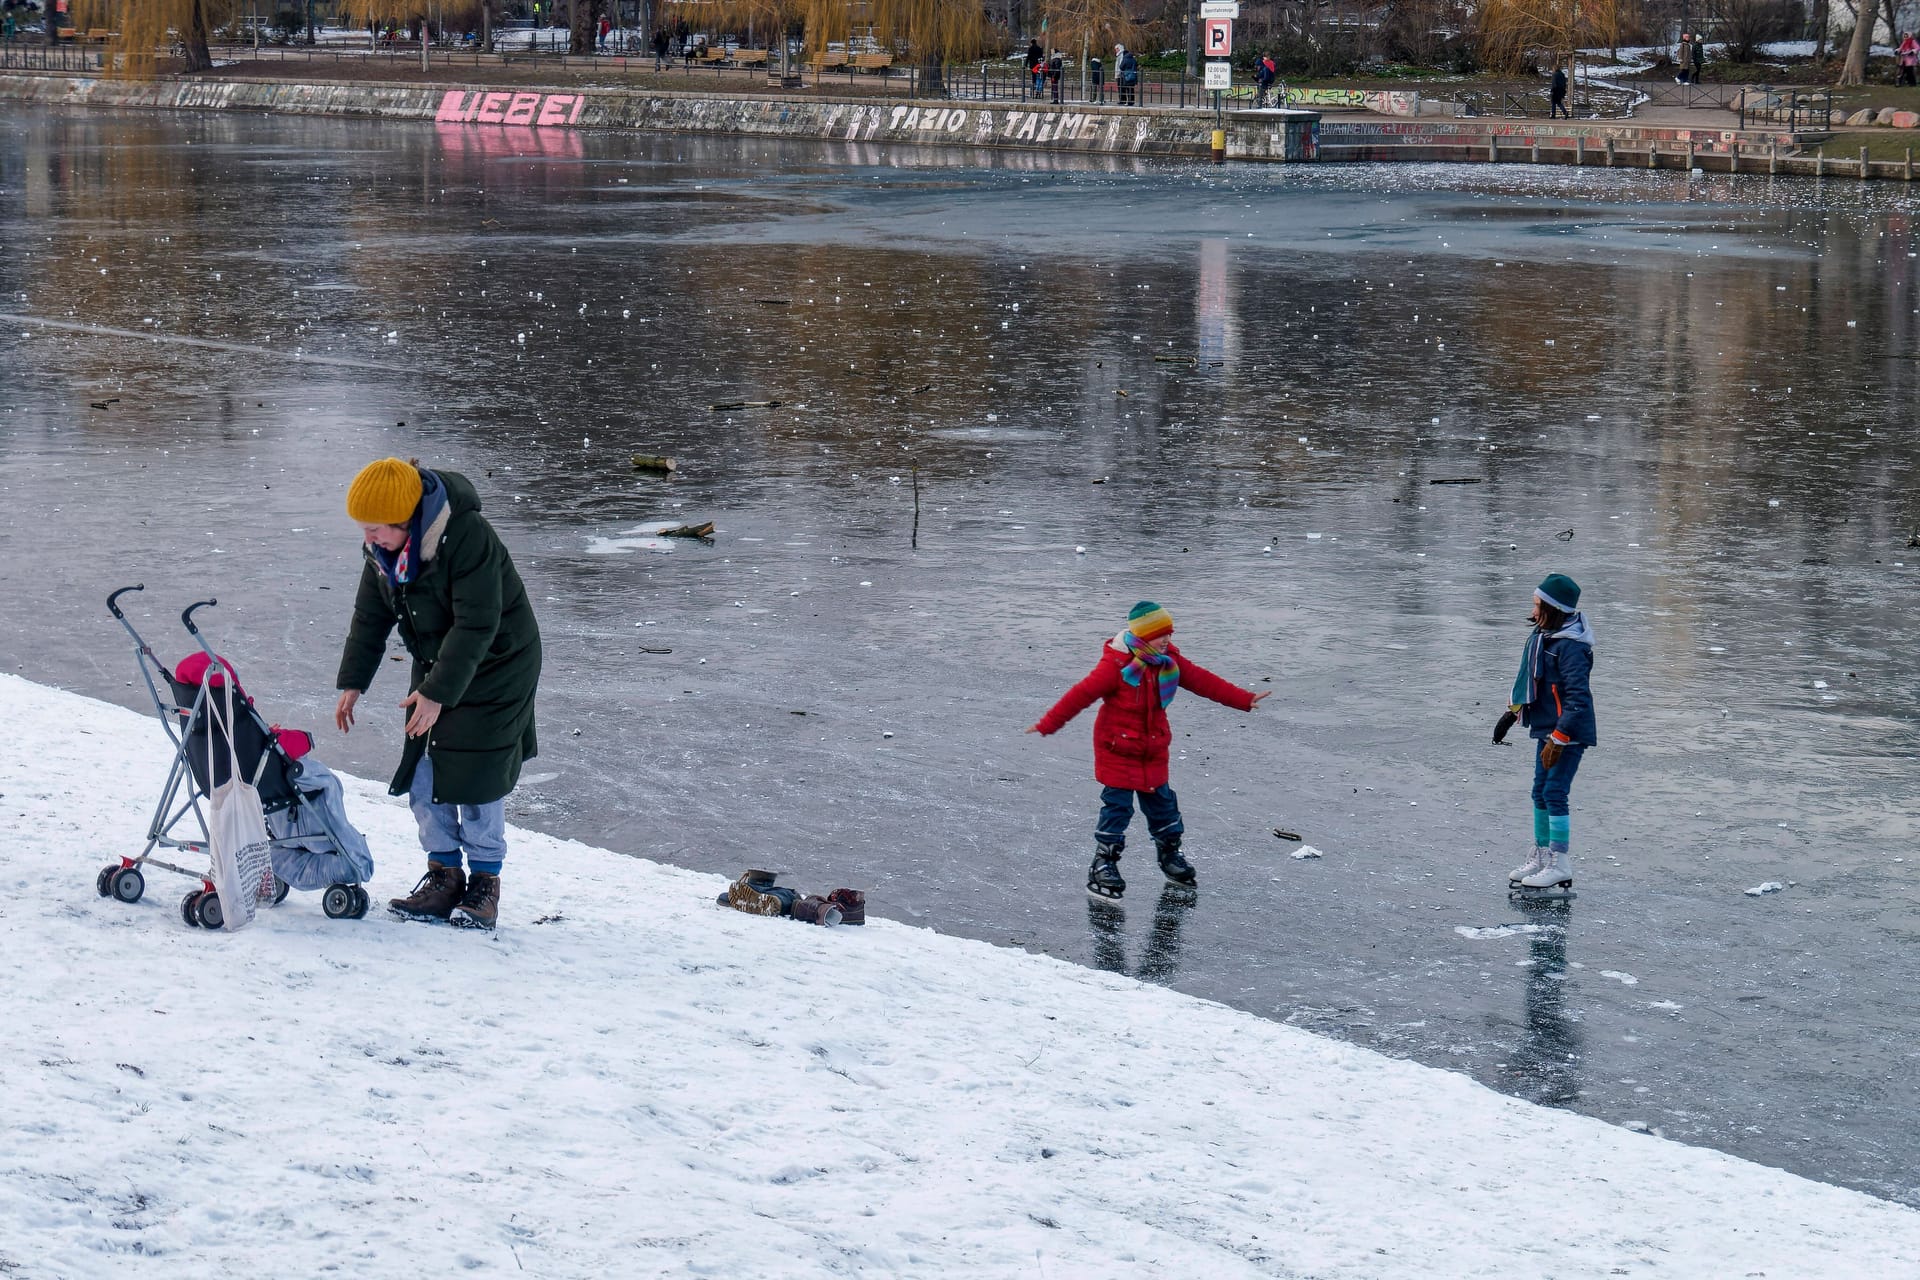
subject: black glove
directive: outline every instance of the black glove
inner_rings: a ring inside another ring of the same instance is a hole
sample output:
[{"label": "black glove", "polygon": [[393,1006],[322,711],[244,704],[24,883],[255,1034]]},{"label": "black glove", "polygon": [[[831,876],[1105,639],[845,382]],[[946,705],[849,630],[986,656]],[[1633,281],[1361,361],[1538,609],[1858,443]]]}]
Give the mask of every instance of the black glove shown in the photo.
[{"label": "black glove", "polygon": [[1503,744],[1507,733],[1517,721],[1518,716],[1510,709],[1504,712],[1495,725],[1492,740],[1494,746]]}]

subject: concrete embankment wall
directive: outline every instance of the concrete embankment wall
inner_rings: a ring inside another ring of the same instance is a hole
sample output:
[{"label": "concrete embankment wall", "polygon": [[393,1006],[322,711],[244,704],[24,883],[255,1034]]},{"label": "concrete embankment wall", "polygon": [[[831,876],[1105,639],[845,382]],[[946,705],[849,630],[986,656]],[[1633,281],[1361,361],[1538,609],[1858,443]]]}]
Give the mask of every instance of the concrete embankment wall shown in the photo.
[{"label": "concrete embankment wall", "polygon": [[1782,128],[1686,128],[1669,125],[1637,125],[1630,122],[1589,122],[1489,119],[1443,120],[1372,120],[1340,118],[1322,122],[1319,157],[1328,161],[1469,161],[1674,169],[1695,167],[1710,171],[1912,180],[1913,170],[1902,162],[1862,162],[1859,156],[1819,155],[1816,148],[1826,135],[1798,134]]},{"label": "concrete embankment wall", "polygon": [[[1203,157],[1209,155],[1214,119],[1210,113],[1147,108],[979,105],[956,101],[826,100],[815,97],[740,97],[614,89],[541,90],[470,86],[253,81],[202,78],[135,81],[24,73],[0,73],[0,100],[56,106],[235,111],[434,121],[443,125],[475,125],[547,130],[607,130],[681,132],[1070,152]],[[1274,110],[1231,113],[1226,119],[1227,155],[1234,160],[1307,161],[1315,156],[1318,112]]]}]

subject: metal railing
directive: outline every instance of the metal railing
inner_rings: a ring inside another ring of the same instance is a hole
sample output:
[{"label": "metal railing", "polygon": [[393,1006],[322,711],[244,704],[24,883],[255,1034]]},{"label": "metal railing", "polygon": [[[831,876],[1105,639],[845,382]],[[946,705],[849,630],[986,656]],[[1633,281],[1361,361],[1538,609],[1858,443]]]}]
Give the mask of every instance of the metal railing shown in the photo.
[{"label": "metal railing", "polygon": [[[1214,97],[1197,79],[1149,80],[1144,77],[1134,86],[1119,86],[1112,67],[1103,67],[1103,83],[1097,84],[1089,77],[1083,88],[1079,67],[1067,68],[1060,79],[1056,98],[1053,83],[1043,77],[1037,90],[1032,76],[1016,65],[983,63],[951,67],[945,72],[946,96],[955,100],[1004,101],[1168,108],[1214,108]],[[1225,104],[1230,107],[1252,105],[1228,96]],[[1240,97],[1251,94],[1250,85]]]},{"label": "metal railing", "polygon": [[1741,128],[1779,126],[1793,132],[1825,132],[1832,128],[1832,93],[1830,89],[1803,91],[1788,89],[1777,91],[1768,86],[1746,85],[1735,105],[1739,115]]},{"label": "metal railing", "polygon": [[97,48],[81,47],[65,44],[50,46],[25,37],[19,37],[12,41],[0,43],[0,70],[62,71],[67,72],[93,72],[102,69],[102,55]]}]

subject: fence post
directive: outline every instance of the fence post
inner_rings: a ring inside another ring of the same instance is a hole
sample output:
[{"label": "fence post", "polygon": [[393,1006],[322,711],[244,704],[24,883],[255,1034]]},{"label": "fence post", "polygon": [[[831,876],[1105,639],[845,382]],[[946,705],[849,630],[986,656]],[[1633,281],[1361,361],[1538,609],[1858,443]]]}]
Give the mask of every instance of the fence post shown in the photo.
[{"label": "fence post", "polygon": [[1824,176],[1824,147],[1818,147],[1816,150],[1816,161],[1815,174],[1816,178]]},{"label": "fence post", "polygon": [[1499,159],[1498,139],[1497,136],[1489,136],[1489,163],[1497,163]]},{"label": "fence post", "polygon": [[1867,146],[1861,146],[1859,151],[1860,156],[1858,177],[1863,181],[1869,177],[1870,171]]},{"label": "fence post", "polygon": [[1657,160],[1658,154],[1657,141],[1649,137],[1648,144],[1648,159],[1647,168],[1652,169],[1657,168]]},{"label": "fence post", "polygon": [[1770,176],[1776,175],[1778,171],[1778,138],[1769,141],[1769,149],[1768,172]]},{"label": "fence post", "polygon": [[1740,143],[1737,137],[1730,143],[1729,160],[1729,173],[1735,174],[1739,172],[1738,165],[1739,165]]},{"label": "fence post", "polygon": [[1689,137],[1685,151],[1685,165],[1686,169],[1689,173],[1695,168],[1694,159],[1695,161],[1694,144]]},{"label": "fence post", "polygon": [[1540,158],[1539,145],[1537,137],[1532,142],[1530,150],[1530,163],[1536,165],[1540,162]]},{"label": "fence post", "polygon": [[1904,180],[1910,183],[1913,178],[1913,166],[1912,147],[1906,149],[1904,168]]},{"label": "fence post", "polygon": [[1605,167],[1615,167],[1615,138],[1610,133],[1604,140]]},{"label": "fence post", "polygon": [[1575,153],[1576,167],[1584,167],[1584,135],[1577,135],[1575,142],[1576,142]]}]

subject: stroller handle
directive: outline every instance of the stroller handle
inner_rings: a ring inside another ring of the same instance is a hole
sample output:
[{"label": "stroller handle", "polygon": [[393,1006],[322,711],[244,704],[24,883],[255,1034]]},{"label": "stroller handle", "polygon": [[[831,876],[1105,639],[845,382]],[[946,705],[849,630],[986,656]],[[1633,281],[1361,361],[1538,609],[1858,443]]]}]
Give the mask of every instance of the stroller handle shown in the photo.
[{"label": "stroller handle", "polygon": [[119,597],[130,592],[139,592],[144,590],[144,584],[138,584],[130,586],[123,587],[111,593],[107,600],[107,605],[114,618],[124,620],[124,614],[117,602]]},{"label": "stroller handle", "polygon": [[181,620],[183,625],[189,633],[199,636],[198,628],[191,617],[198,609],[217,605],[217,599],[209,599],[193,603],[181,613]]}]

